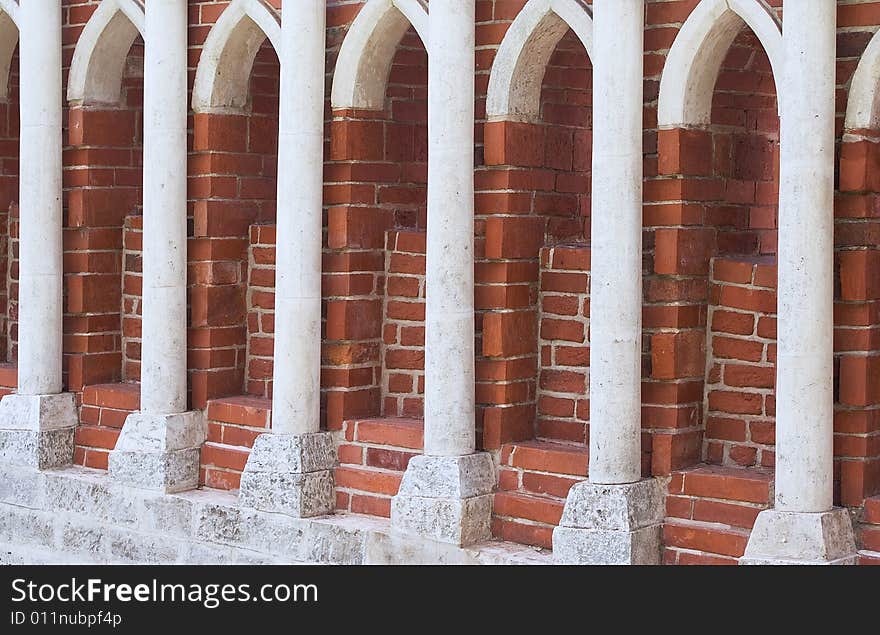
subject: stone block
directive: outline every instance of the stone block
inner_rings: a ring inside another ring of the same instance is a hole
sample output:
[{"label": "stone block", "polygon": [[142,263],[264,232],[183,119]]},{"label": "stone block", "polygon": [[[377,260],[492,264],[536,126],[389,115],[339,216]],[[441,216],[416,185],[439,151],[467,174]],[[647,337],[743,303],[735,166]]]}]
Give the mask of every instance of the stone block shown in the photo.
[{"label": "stone block", "polygon": [[321,433],[298,435],[285,435],[268,433],[257,437],[241,477],[239,502],[242,507],[284,514],[297,518],[308,518],[332,513],[335,508],[334,481],[332,471],[337,461],[335,444],[330,433]]},{"label": "stone block", "polygon": [[114,481],[138,488],[169,493],[184,491],[198,487],[200,448],[206,437],[207,424],[201,411],[167,415],[158,415],[136,412],[128,416],[115,448],[110,454],[108,460],[109,472]]},{"label": "stone block", "polygon": [[827,512],[815,513],[786,512],[773,509],[762,511],[758,516],[748,542],[744,556],[740,560],[740,565],[857,565],[858,558],[851,518],[845,509],[838,508]]},{"label": "stone block", "polygon": [[454,457],[420,456],[411,459],[397,495],[392,500],[391,520],[393,529],[398,532],[427,538],[460,546],[465,546],[488,540],[491,536],[492,491],[494,487],[494,465],[488,453],[475,453],[470,455]]},{"label": "stone block", "polygon": [[606,565],[652,565],[660,563],[660,531],[665,512],[665,489],[658,479],[646,479],[630,484],[607,485],[584,482],[574,485],[569,492],[560,525],[553,531],[554,560],[561,564]]}]

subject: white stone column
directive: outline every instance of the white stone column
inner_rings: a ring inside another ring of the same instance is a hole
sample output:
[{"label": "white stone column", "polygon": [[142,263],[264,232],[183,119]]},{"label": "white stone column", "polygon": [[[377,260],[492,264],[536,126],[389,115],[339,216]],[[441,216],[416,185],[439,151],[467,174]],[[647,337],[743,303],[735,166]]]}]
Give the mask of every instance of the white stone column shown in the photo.
[{"label": "white stone column", "polygon": [[321,299],[326,10],[325,0],[286,0],[282,14],[282,34],[278,169],[277,233],[272,421],[272,431],[257,438],[242,476],[240,498],[242,505],[302,517],[331,513],[335,506],[332,470],[336,461],[335,446],[331,434],[320,432]]},{"label": "white stone column", "polygon": [[785,62],[779,90],[781,103],[778,274],[778,355],[777,359],[775,509],[760,513],[747,548],[743,563],[851,563],[856,560],[851,521],[844,509],[833,510],[832,493],[833,463],[833,268],[836,48],[836,0],[784,0],[783,31]]},{"label": "white stone column", "polygon": [[201,412],[187,412],[187,126],[188,102],[188,16],[186,4],[177,0],[150,0],[145,7],[143,195],[144,213],[141,410],[129,415],[109,462],[110,474],[118,480],[135,486],[166,491],[178,491],[195,488],[198,483],[199,449],[205,438],[207,425]]},{"label": "white stone column", "polygon": [[556,561],[574,564],[659,564],[660,526],[664,513],[663,489],[656,479],[641,479],[642,236],[644,0],[595,0],[593,4],[593,134],[590,335],[590,445],[589,480],[571,488],[560,525],[554,532],[553,544]]},{"label": "white stone column", "polygon": [[0,462],[43,468],[70,463],[73,451],[73,433],[77,418],[73,394],[62,393],[62,299],[63,295],[62,234],[62,10],[59,2],[23,2],[19,8],[20,120],[20,244],[18,390],[16,394],[5,397],[0,404]]},{"label": "white stone column", "polygon": [[462,545],[490,538],[491,494],[494,484],[494,468],[488,453],[475,452],[474,231],[475,0],[432,0],[429,11],[428,128],[428,157],[425,382],[425,455],[411,460],[392,506],[392,524],[397,530]]}]

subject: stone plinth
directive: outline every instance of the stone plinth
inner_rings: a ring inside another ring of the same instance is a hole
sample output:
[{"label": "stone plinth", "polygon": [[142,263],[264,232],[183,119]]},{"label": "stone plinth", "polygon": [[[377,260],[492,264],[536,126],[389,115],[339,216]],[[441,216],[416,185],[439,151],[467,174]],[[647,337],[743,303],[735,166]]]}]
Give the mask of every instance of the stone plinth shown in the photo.
[{"label": "stone plinth", "polygon": [[858,559],[851,518],[845,509],[834,509],[828,512],[816,513],[786,512],[770,509],[759,513],[744,554],[740,561],[740,565],[855,565]]},{"label": "stone plinth", "polygon": [[74,432],[78,420],[74,395],[69,393],[46,395],[8,395],[0,401],[0,463],[8,465],[21,465],[44,469],[70,464],[73,458]]},{"label": "stone plinth", "polygon": [[116,481],[130,486],[169,493],[189,490],[198,487],[200,448],[206,438],[207,424],[201,411],[164,415],[135,412],[128,416],[115,448],[109,455],[109,473]]},{"label": "stone plinth", "polygon": [[657,479],[646,479],[632,484],[606,485],[584,482],[574,485],[569,492],[560,525],[553,532],[553,548],[555,561],[560,564],[606,565],[651,565],[660,563],[660,538],[661,526],[665,513],[665,490]]},{"label": "stone plinth", "polygon": [[491,532],[492,493],[495,481],[494,465],[488,453],[475,453],[469,455],[453,457],[425,456],[413,457],[410,461],[399,491],[392,501],[391,519],[394,530],[404,534],[414,535],[460,546],[466,546],[490,539]]},{"label": "stone plinth", "polygon": [[332,513],[335,507],[334,481],[332,471],[337,462],[336,448],[331,434],[322,432],[313,434],[291,435],[267,433],[257,437],[241,477],[240,504],[244,507],[284,514],[298,518],[314,517]]}]

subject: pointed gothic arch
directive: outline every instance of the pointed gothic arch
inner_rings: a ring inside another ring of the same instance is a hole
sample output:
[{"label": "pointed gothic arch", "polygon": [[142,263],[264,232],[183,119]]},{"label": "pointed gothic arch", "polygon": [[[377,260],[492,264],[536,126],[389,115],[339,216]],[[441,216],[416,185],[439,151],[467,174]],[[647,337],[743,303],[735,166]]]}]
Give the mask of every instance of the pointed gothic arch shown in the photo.
[{"label": "pointed gothic arch", "polygon": [[509,28],[497,52],[491,73],[487,97],[487,115],[490,120],[533,120],[539,117],[542,82],[546,68],[559,42],[569,29],[573,30],[585,48],[589,57],[592,53],[592,35],[593,25],[590,11],[578,0],[529,0]]},{"label": "pointed gothic arch", "polygon": [[775,15],[761,0],[702,0],[685,22],[668,54],[661,81],[658,108],[658,124],[662,128],[691,127],[709,125],[711,117],[712,96],[721,65],[731,45],[744,25],[748,25],[765,49],[778,85],[783,58],[783,48],[781,26]]}]

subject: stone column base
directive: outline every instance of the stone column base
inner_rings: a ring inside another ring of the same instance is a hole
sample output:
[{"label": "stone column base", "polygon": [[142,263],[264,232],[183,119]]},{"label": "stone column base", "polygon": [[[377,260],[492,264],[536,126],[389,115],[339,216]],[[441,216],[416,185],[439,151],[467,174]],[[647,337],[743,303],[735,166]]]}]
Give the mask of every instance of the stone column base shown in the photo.
[{"label": "stone column base", "polygon": [[114,450],[110,452],[108,459],[110,476],[117,481],[136,488],[172,493],[195,489],[198,485],[200,457],[200,449],[205,440],[207,432],[207,424],[202,412],[191,412],[163,415],[138,412],[131,413],[127,418]]},{"label": "stone column base", "polygon": [[73,459],[74,433],[78,420],[75,398],[72,392],[46,395],[27,395],[11,394],[4,397],[0,403],[0,463],[46,469],[70,464]]},{"label": "stone column base", "polygon": [[420,456],[412,458],[404,475],[399,492],[392,500],[391,518],[392,528],[402,533],[425,537],[441,542],[465,546],[488,540],[491,536],[492,493],[495,482],[495,468],[489,453],[480,452],[458,457]]},{"label": "stone column base", "polygon": [[240,505],[264,511],[280,513],[299,518],[315,517],[332,513],[335,508],[334,480],[332,470],[337,464],[337,455],[334,441],[331,433],[321,432],[312,434],[296,435],[264,433],[256,439],[242,475],[239,498]]},{"label": "stone column base", "polygon": [[748,542],[744,556],[739,561],[739,565],[855,565],[858,559],[851,518],[845,509],[837,508],[830,511],[819,513],[786,512],[773,509],[762,511],[758,516]]},{"label": "stone column base", "polygon": [[652,565],[660,563],[660,538],[662,521],[665,515],[665,493],[663,485],[656,479],[650,478],[632,484],[604,485],[582,482],[574,485],[569,492],[560,525],[553,531],[553,546],[554,560],[560,564],[597,565]]}]

